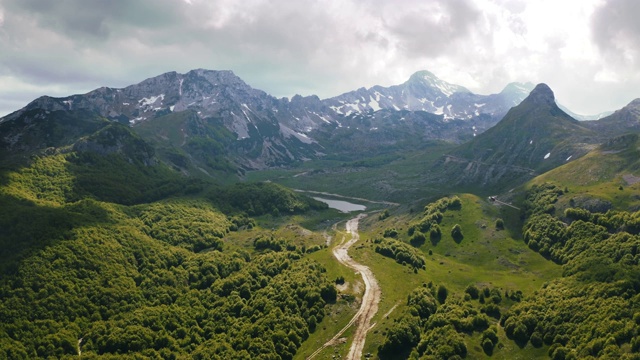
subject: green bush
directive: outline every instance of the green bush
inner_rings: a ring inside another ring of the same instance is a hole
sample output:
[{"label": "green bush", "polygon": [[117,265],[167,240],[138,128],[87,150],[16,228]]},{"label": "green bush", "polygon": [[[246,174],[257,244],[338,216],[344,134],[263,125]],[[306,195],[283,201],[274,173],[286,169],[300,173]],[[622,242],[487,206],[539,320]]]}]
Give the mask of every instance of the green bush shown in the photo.
[{"label": "green bush", "polygon": [[452,228],[451,231],[451,235],[453,239],[457,242],[460,242],[464,237],[461,227],[459,224],[455,224]]}]

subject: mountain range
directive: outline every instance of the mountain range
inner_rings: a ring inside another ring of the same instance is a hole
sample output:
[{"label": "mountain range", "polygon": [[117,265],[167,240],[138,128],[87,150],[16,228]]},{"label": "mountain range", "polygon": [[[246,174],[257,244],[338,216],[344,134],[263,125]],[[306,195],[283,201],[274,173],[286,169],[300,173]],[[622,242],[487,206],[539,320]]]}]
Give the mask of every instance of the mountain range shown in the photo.
[{"label": "mountain range", "polygon": [[[469,135],[487,128],[499,120],[510,107],[520,102],[528,93],[530,84],[510,84],[499,94],[477,95],[460,86],[450,84],[425,71],[417,72],[404,84],[388,87],[376,86],[368,90],[364,88],[322,101],[316,96],[284,98],[278,99],[248,85],[230,71],[216,71],[197,69],[184,74],[170,72],[121,89],[102,87],[86,94],[57,98],[46,96],[36,99],[23,108],[0,119],[0,123],[30,116],[30,110],[59,111],[67,112],[84,111],[115,121],[131,125],[135,130],[167,117],[180,118],[184,126],[177,129],[184,137],[182,145],[186,145],[187,138],[201,137],[212,139],[211,135],[190,131],[207,127],[224,128],[234,140],[223,144],[233,162],[243,169],[258,169],[282,165],[324,155],[332,145],[318,142],[331,137],[324,130],[329,129],[358,127],[358,122],[364,119],[373,120],[380,117],[376,110],[386,110],[386,121],[392,120],[397,123],[420,112],[427,112],[436,116],[418,115],[419,119],[427,116],[434,134],[452,126],[446,123],[463,120],[474,124],[467,128]],[[458,129],[454,125],[454,130],[434,137],[455,140]]]},{"label": "mountain range", "polygon": [[[31,138],[31,148],[50,148],[48,133],[40,145],[31,132],[43,120],[74,118],[88,115],[125,124],[155,149],[154,157],[184,174],[211,176],[291,165],[303,161],[331,156],[355,161],[373,154],[418,147],[428,141],[445,141],[461,144],[459,149],[443,158],[445,163],[476,164],[468,168],[485,177],[480,183],[494,183],[513,170],[531,174],[546,170],[584,154],[606,135],[614,136],[639,127],[639,100],[600,120],[579,122],[557,106],[552,90],[545,85],[510,83],[498,94],[478,95],[461,86],[449,83],[426,71],[415,72],[405,83],[388,87],[363,88],[323,100],[316,96],[277,98],[253,88],[231,72],[197,69],[184,74],[169,72],[120,89],[103,87],[85,94],[58,98],[44,96],[36,99],[23,108],[0,119],[2,127],[1,147],[10,152],[17,146],[26,146],[20,139]],[[487,172],[483,164],[489,164],[493,170]],[[479,181],[474,175],[464,181]],[[11,127],[11,123],[24,125]]]}]

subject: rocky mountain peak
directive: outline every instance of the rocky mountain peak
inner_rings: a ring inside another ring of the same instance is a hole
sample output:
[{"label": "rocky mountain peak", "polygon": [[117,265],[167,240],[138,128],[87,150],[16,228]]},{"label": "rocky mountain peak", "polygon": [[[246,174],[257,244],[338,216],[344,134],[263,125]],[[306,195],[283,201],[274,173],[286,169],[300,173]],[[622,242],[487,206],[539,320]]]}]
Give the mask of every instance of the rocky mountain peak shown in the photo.
[{"label": "rocky mountain peak", "polygon": [[549,86],[543,83],[540,83],[533,89],[525,101],[532,102],[538,105],[555,105],[555,97],[553,92]]},{"label": "rocky mountain peak", "polygon": [[432,73],[426,70],[422,70],[413,74],[405,84],[409,86],[416,85],[421,85],[429,87],[435,89],[439,90],[442,94],[448,97],[457,92],[471,92],[462,86],[449,83],[439,78]]},{"label": "rocky mountain peak", "polygon": [[184,75],[185,78],[193,80],[200,78],[205,80],[209,82],[213,85],[223,84],[227,85],[244,86],[248,86],[242,79],[237,76],[230,70],[218,70],[196,69],[190,71]]},{"label": "rocky mountain peak", "polygon": [[434,74],[429,71],[425,70],[421,70],[416,72],[410,76],[409,81],[417,81],[440,80]]},{"label": "rocky mountain peak", "polygon": [[633,109],[639,109],[640,111],[640,98],[637,98],[633,100],[625,107]]}]

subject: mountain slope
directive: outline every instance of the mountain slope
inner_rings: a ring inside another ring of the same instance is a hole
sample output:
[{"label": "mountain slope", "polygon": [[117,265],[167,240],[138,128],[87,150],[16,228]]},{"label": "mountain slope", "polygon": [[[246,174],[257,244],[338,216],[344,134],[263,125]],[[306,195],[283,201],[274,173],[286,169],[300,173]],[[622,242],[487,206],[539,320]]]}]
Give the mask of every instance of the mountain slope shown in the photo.
[{"label": "mountain slope", "polygon": [[[332,121],[331,114],[315,115],[313,110],[322,111],[324,107],[318,98],[296,98],[291,102],[297,106],[289,106],[288,99],[279,100],[251,87],[229,71],[211,71],[199,69],[183,74],[167,73],[121,89],[101,88],[83,95],[75,95],[63,98],[42,97],[33,101],[24,108],[5,117],[0,122],[19,121],[31,111],[41,110],[44,117],[54,111],[80,111],[94,114],[112,120],[129,124],[135,127],[170,116],[164,123],[169,123],[179,114],[188,110],[190,115],[179,115],[178,118],[187,117],[201,124],[181,129],[185,134],[172,134],[169,136],[200,136],[213,141],[220,140],[195,129],[208,124],[217,127],[224,126],[236,139],[235,145],[225,140],[225,156],[240,168],[255,169],[282,165],[314,155],[320,148],[301,131],[310,131],[319,124]],[[196,161],[195,167],[209,168]]]},{"label": "mountain slope", "polygon": [[[575,207],[585,207],[591,210],[598,209],[603,212],[609,209],[613,206],[622,210],[637,211],[640,207],[640,198],[636,195],[640,185],[640,138],[638,134],[629,134],[610,139],[583,157],[547,172],[535,178],[531,183],[540,185],[546,182],[552,182],[569,188],[571,193],[566,196],[566,200],[573,199]],[[560,202],[559,208],[569,207],[568,203]]]},{"label": "mountain slope", "polygon": [[458,178],[461,183],[484,185],[506,184],[515,180],[527,178],[534,174],[543,172],[583,155],[600,140],[596,133],[584,127],[557,107],[552,90],[547,85],[539,84],[521,104],[511,109],[497,125],[467,143],[463,144],[444,158],[441,164],[450,176],[459,173]]},{"label": "mountain slope", "polygon": [[634,100],[621,109],[616,111],[612,114],[596,121],[585,122],[584,125],[600,133],[604,133],[610,136],[614,136],[621,135],[628,132],[635,132],[640,131],[640,98]]}]

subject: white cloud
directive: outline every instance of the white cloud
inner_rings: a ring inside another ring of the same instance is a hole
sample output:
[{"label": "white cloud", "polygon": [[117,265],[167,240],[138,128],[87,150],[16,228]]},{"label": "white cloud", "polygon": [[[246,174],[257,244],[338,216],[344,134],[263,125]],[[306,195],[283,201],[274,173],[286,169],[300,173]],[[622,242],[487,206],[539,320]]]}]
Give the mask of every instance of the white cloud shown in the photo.
[{"label": "white cloud", "polygon": [[[633,13],[634,0],[536,1],[512,0],[407,0],[401,2],[386,0],[251,0],[240,2],[232,0],[141,0],[134,2],[104,2],[90,7],[85,0],[52,1],[47,7],[32,1],[0,0],[0,77],[11,77],[36,89],[68,89],[69,93],[84,93],[100,86],[125,86],[167,71],[185,72],[193,68],[230,69],[252,86],[277,96],[307,95],[332,96],[364,86],[397,84],[404,81],[415,71],[426,69],[447,81],[460,84],[480,93],[498,92],[511,81],[547,82],[564,105],[579,113],[594,113],[619,108],[640,95],[639,59],[640,27],[632,16],[618,12]],[[0,82],[0,95],[13,92],[9,83]],[[23,93],[24,105],[42,93]],[[0,115],[17,109],[0,104]]]}]

